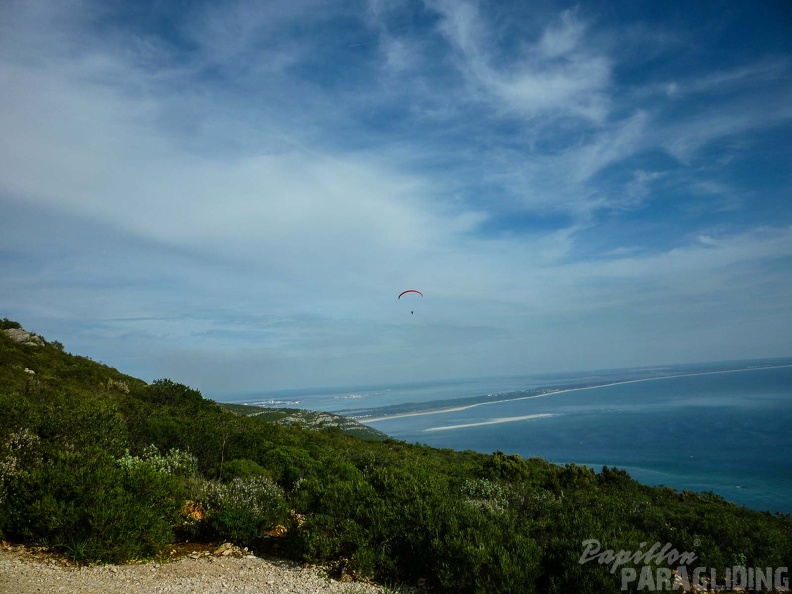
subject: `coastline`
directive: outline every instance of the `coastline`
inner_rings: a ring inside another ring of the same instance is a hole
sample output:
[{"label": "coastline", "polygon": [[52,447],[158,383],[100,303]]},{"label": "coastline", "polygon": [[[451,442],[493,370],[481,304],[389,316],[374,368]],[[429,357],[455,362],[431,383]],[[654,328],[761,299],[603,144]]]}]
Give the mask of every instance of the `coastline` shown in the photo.
[{"label": "coastline", "polygon": [[[598,468],[605,466],[634,470],[631,476],[643,484],[697,492],[712,492],[733,502],[760,511],[792,513],[790,462],[785,454],[792,445],[788,427],[792,419],[792,366],[786,360],[759,366],[751,366],[680,370],[674,375],[646,377],[589,377],[590,383],[611,379],[605,384],[568,386],[547,395],[561,394],[556,400],[528,401],[539,394],[516,394],[496,396],[501,408],[479,409],[423,417],[415,410],[410,418],[372,424],[399,439],[435,447],[488,453],[499,450],[527,458],[538,457],[559,465],[572,462]],[[531,413],[557,414],[556,418],[546,418],[509,425],[507,419]],[[454,427],[460,430],[430,431],[438,427]],[[473,402],[465,406],[488,404],[493,401]],[[434,402],[435,410],[441,409],[442,402]],[[460,409],[464,403],[456,402],[453,408]],[[602,387],[600,392],[582,392]]]},{"label": "coastline", "polygon": [[[368,418],[355,418],[360,423],[365,424],[410,417],[458,412],[478,407],[532,399],[579,391],[611,387],[621,385],[687,377],[703,376],[786,368],[792,368],[792,364],[778,365],[696,372],[653,377],[624,380],[588,386],[555,389],[549,388],[547,392],[497,400],[480,402],[457,406],[404,413]],[[494,420],[483,424],[496,424],[496,422],[509,422]],[[476,426],[476,424],[470,424],[466,426]]]}]

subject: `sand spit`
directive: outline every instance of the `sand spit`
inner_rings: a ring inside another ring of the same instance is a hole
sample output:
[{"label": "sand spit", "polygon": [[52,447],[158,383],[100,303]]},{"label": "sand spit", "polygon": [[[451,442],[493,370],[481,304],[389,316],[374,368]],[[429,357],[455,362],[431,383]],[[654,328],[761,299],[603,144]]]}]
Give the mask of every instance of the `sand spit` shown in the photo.
[{"label": "sand spit", "polygon": [[509,417],[493,419],[485,421],[471,423],[434,427],[424,429],[425,432],[441,431],[465,428],[480,426],[497,424],[543,418],[556,416],[555,414],[547,413],[540,414],[533,414],[521,416]]},{"label": "sand spit", "polygon": [[[589,390],[593,390],[621,385],[665,380],[679,378],[756,371],[771,369],[788,368],[792,365],[782,365],[764,366],[696,372],[618,381],[602,384],[569,388],[549,388],[545,391],[535,394],[507,399],[480,402],[467,405],[397,414],[370,418],[364,418],[358,419],[359,422],[365,424],[407,417],[441,414],[462,411],[474,408],[558,395],[566,393]],[[472,424],[466,426],[476,426]],[[453,426],[457,428],[461,426]]]}]

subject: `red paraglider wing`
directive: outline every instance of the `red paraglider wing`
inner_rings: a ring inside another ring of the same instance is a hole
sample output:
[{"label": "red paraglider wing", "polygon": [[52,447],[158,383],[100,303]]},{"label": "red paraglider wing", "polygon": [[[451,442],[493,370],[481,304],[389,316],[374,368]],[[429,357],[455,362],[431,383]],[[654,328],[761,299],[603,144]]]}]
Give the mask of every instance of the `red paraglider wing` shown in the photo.
[{"label": "red paraglider wing", "polygon": [[423,298],[423,294],[420,291],[411,289],[409,290],[403,291],[403,292],[399,294],[398,299],[399,299],[404,295],[408,293],[416,293],[422,296]]}]

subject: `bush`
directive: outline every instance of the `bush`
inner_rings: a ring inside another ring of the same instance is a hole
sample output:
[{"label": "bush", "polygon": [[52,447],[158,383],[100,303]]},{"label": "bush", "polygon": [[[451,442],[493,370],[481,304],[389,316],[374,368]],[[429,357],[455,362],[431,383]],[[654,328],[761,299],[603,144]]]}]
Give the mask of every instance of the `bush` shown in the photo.
[{"label": "bush", "polygon": [[201,402],[203,398],[200,392],[192,389],[182,384],[176,383],[168,379],[161,379],[155,381],[146,389],[145,394],[150,401],[171,406],[176,405]]},{"label": "bush", "polygon": [[461,493],[467,503],[484,511],[490,513],[503,513],[508,504],[506,493],[503,487],[498,483],[485,479],[474,480],[466,479],[462,486]]},{"label": "bush", "polygon": [[125,454],[117,462],[119,466],[129,472],[142,467],[146,467],[155,472],[159,472],[178,476],[189,477],[195,476],[197,472],[197,459],[190,453],[172,447],[166,455],[160,454],[158,448],[153,444],[145,448],[141,457],[131,456],[127,448]]},{"label": "bush", "polygon": [[286,488],[291,489],[302,480],[313,473],[317,463],[310,453],[303,448],[291,446],[279,446],[270,451],[262,462],[273,471],[278,482]]},{"label": "bush", "polygon": [[246,478],[236,478],[229,482],[200,480],[194,485],[192,499],[201,503],[207,513],[208,537],[214,537],[233,540],[236,544],[249,545],[259,536],[262,530],[284,521],[289,511],[282,489],[266,476],[254,476]]},{"label": "bush", "polygon": [[61,451],[22,480],[15,482],[9,490],[8,501],[12,510],[8,530],[10,535],[63,549],[76,561],[121,562],[132,558],[152,556],[173,539],[172,525],[177,520],[182,496],[176,478],[142,465],[128,471],[119,467],[111,456],[99,449],[91,448],[83,452]]},{"label": "bush", "polygon": [[225,462],[221,465],[221,470],[220,474],[224,481],[229,481],[235,479],[248,479],[260,476],[270,476],[268,471],[252,460],[242,458],[232,460]]},{"label": "bush", "polygon": [[432,540],[432,555],[437,567],[437,579],[441,587],[448,591],[463,593],[488,594],[492,592],[508,592],[512,594],[534,592],[536,588],[535,581],[540,572],[541,549],[531,538],[509,523],[487,521],[478,509],[468,507],[450,516],[448,528]]},{"label": "bush", "polygon": [[21,329],[22,327],[20,323],[10,320],[7,318],[3,318],[0,322],[0,330],[11,329]]}]

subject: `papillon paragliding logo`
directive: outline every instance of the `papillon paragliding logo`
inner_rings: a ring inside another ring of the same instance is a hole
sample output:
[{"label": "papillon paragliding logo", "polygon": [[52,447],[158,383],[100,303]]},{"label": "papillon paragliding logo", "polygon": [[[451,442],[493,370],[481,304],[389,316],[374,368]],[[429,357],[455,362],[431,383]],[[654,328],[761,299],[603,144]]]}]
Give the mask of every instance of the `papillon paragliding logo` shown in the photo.
[{"label": "papillon paragliding logo", "polygon": [[[423,293],[417,290],[413,289],[409,289],[400,293],[397,300],[401,300],[403,296],[410,294],[416,294],[421,296],[419,297],[423,297]],[[414,310],[411,310],[410,314],[414,314]]]}]

